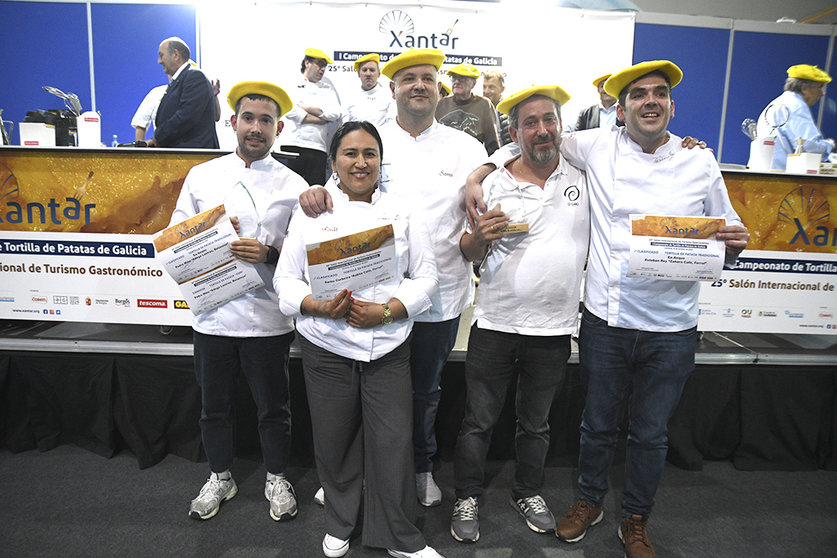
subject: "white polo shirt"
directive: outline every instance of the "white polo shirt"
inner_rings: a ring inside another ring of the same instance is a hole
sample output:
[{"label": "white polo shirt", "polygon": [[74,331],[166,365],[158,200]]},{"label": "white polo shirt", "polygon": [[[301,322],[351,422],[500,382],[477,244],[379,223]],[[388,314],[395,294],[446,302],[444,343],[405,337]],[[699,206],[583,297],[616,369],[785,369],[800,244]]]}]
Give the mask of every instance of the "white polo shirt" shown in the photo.
[{"label": "white polo shirt", "polygon": [[585,174],[561,158],[559,165],[547,180],[543,189],[538,185],[517,181],[506,168],[499,168],[484,180],[485,201],[490,209],[499,203],[512,222],[529,224],[529,233],[506,234],[502,239],[492,242],[481,269],[476,308],[472,319],[480,328],[525,335],[548,336],[573,334],[577,332],[581,283],[589,241],[589,198]]}]

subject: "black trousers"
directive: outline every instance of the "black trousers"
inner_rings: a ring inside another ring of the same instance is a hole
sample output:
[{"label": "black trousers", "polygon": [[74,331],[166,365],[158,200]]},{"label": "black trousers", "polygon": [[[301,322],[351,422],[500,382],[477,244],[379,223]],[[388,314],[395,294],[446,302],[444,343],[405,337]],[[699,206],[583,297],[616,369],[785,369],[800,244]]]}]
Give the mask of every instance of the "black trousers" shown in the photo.
[{"label": "black trousers", "polygon": [[200,424],[203,442],[211,471],[219,473],[229,469],[233,463],[235,408],[238,374],[244,374],[257,408],[259,437],[266,470],[274,474],[283,473],[287,467],[290,448],[290,414],[288,368],[290,344],[294,336],[293,332],[278,336],[242,338],[207,335],[194,331],[194,358],[197,381],[201,389],[202,409]]}]

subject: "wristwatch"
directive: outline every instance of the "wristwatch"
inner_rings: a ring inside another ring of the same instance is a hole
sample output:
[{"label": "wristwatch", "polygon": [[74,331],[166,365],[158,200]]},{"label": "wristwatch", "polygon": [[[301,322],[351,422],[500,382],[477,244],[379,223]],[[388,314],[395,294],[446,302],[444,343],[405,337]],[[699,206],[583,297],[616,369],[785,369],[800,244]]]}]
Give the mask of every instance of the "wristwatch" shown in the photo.
[{"label": "wristwatch", "polygon": [[384,325],[390,325],[393,321],[393,316],[388,304],[383,304],[384,312],[381,322]]}]

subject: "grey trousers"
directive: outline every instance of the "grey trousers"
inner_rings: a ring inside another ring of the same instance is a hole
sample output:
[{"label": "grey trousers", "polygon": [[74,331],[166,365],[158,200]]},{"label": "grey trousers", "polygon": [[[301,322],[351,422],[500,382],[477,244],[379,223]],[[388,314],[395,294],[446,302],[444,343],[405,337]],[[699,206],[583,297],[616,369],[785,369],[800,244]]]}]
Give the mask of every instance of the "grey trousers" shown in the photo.
[{"label": "grey trousers", "polygon": [[311,416],[317,471],[325,493],[326,533],[341,539],[349,539],[355,530],[362,503],[363,507],[362,543],[368,546],[414,552],[426,547],[424,536],[414,524],[417,503],[412,448],[412,393],[409,359],[409,340],[378,360],[367,363],[355,361],[334,354],[312,343],[300,335],[305,381]]}]

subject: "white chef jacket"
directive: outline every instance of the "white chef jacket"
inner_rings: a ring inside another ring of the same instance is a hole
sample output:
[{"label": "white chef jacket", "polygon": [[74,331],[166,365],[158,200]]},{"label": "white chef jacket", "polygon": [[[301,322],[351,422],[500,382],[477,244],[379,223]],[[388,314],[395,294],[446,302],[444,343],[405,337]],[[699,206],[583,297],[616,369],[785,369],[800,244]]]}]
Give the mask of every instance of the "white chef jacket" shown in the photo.
[{"label": "white chef jacket", "polygon": [[161,85],[150,90],[139,106],[131,121],[131,126],[135,128],[142,127],[148,130],[150,126],[156,119],[156,115],[161,99],[165,95],[168,85]]},{"label": "white chef jacket", "polygon": [[442,125],[435,121],[415,139],[393,120],[379,129],[383,142],[382,191],[406,198],[410,206],[419,210],[426,218],[438,271],[439,288],[430,310],[415,318],[418,322],[440,322],[458,317],[462,311],[473,303],[474,285],[471,263],[466,260],[459,249],[459,241],[465,229],[464,187],[467,176],[486,159],[486,151],[482,144],[464,132]]},{"label": "white chef jacket", "polygon": [[342,111],[336,91],[330,80],[325,77],[315,83],[309,81],[301,74],[297,79],[294,86],[287,91],[295,106],[281,118],[285,123],[280,142],[283,145],[289,145],[327,152],[328,124],[302,123],[303,119],[308,113],[297,106],[299,104],[318,107],[323,111],[321,118],[329,122],[335,121],[341,118]]},{"label": "white chef jacket", "polygon": [[512,223],[526,222],[529,226],[529,233],[508,234],[492,243],[481,268],[479,292],[473,320],[480,328],[525,335],[548,336],[575,334],[577,330],[581,282],[589,241],[589,196],[584,173],[569,164],[562,157],[558,166],[547,180],[543,189],[538,185],[517,181],[506,168],[501,167],[484,180],[485,200],[490,209],[499,204]]},{"label": "white chef jacket", "polygon": [[705,216],[725,218],[728,225],[743,225],[730,203],[726,187],[716,160],[709,150],[682,148],[682,138],[669,133],[669,140],[652,154],[645,154],[639,145],[629,138],[626,128],[597,129],[578,132],[562,137],[561,152],[569,162],[586,170],[590,192],[591,223],[590,250],[586,281],[585,308],[614,327],[661,332],[681,331],[697,325],[699,285],[698,281],[677,281],[627,277],[631,234],[630,214]]},{"label": "white chef jacket", "polygon": [[353,121],[369,121],[379,128],[387,122],[395,119],[396,109],[391,90],[378,82],[375,87],[367,91],[359,88],[350,93],[346,102],[343,117],[344,122]]},{"label": "white chef jacket", "polygon": [[[288,235],[282,250],[274,278],[274,287],[281,293],[280,308],[283,313],[297,319],[297,331],[308,340],[321,348],[349,359],[365,362],[379,359],[404,343],[412,330],[413,318],[431,306],[431,299],[438,287],[432,249],[422,220],[403,199],[376,191],[371,203],[351,201],[330,178],[326,186],[333,200],[333,211],[314,218],[308,217],[299,209],[294,215]],[[335,319],[301,315],[301,303],[311,293],[305,245],[333,239],[387,225],[393,225],[397,265],[395,275],[387,281],[362,290],[354,290],[351,296],[355,299],[383,304],[396,297],[407,309],[408,318],[367,329],[352,328],[343,318]]]},{"label": "white chef jacket", "polygon": [[[308,186],[304,179],[268,155],[263,159],[253,162],[250,168],[245,168],[245,163],[235,152],[192,167],[187,175],[171,219],[171,225],[222,204],[228,205],[229,217],[235,216],[235,207],[250,209],[255,203],[255,211],[261,223],[256,237],[262,244],[279,248],[283,243],[291,216],[298,203],[299,196]],[[200,333],[234,337],[259,337],[279,335],[293,331],[293,321],[279,312],[279,301],[272,282],[275,265],[259,263],[254,265],[266,286],[247,293],[212,310],[193,317],[193,328]],[[237,185],[239,181],[247,187],[248,197]]]}]

